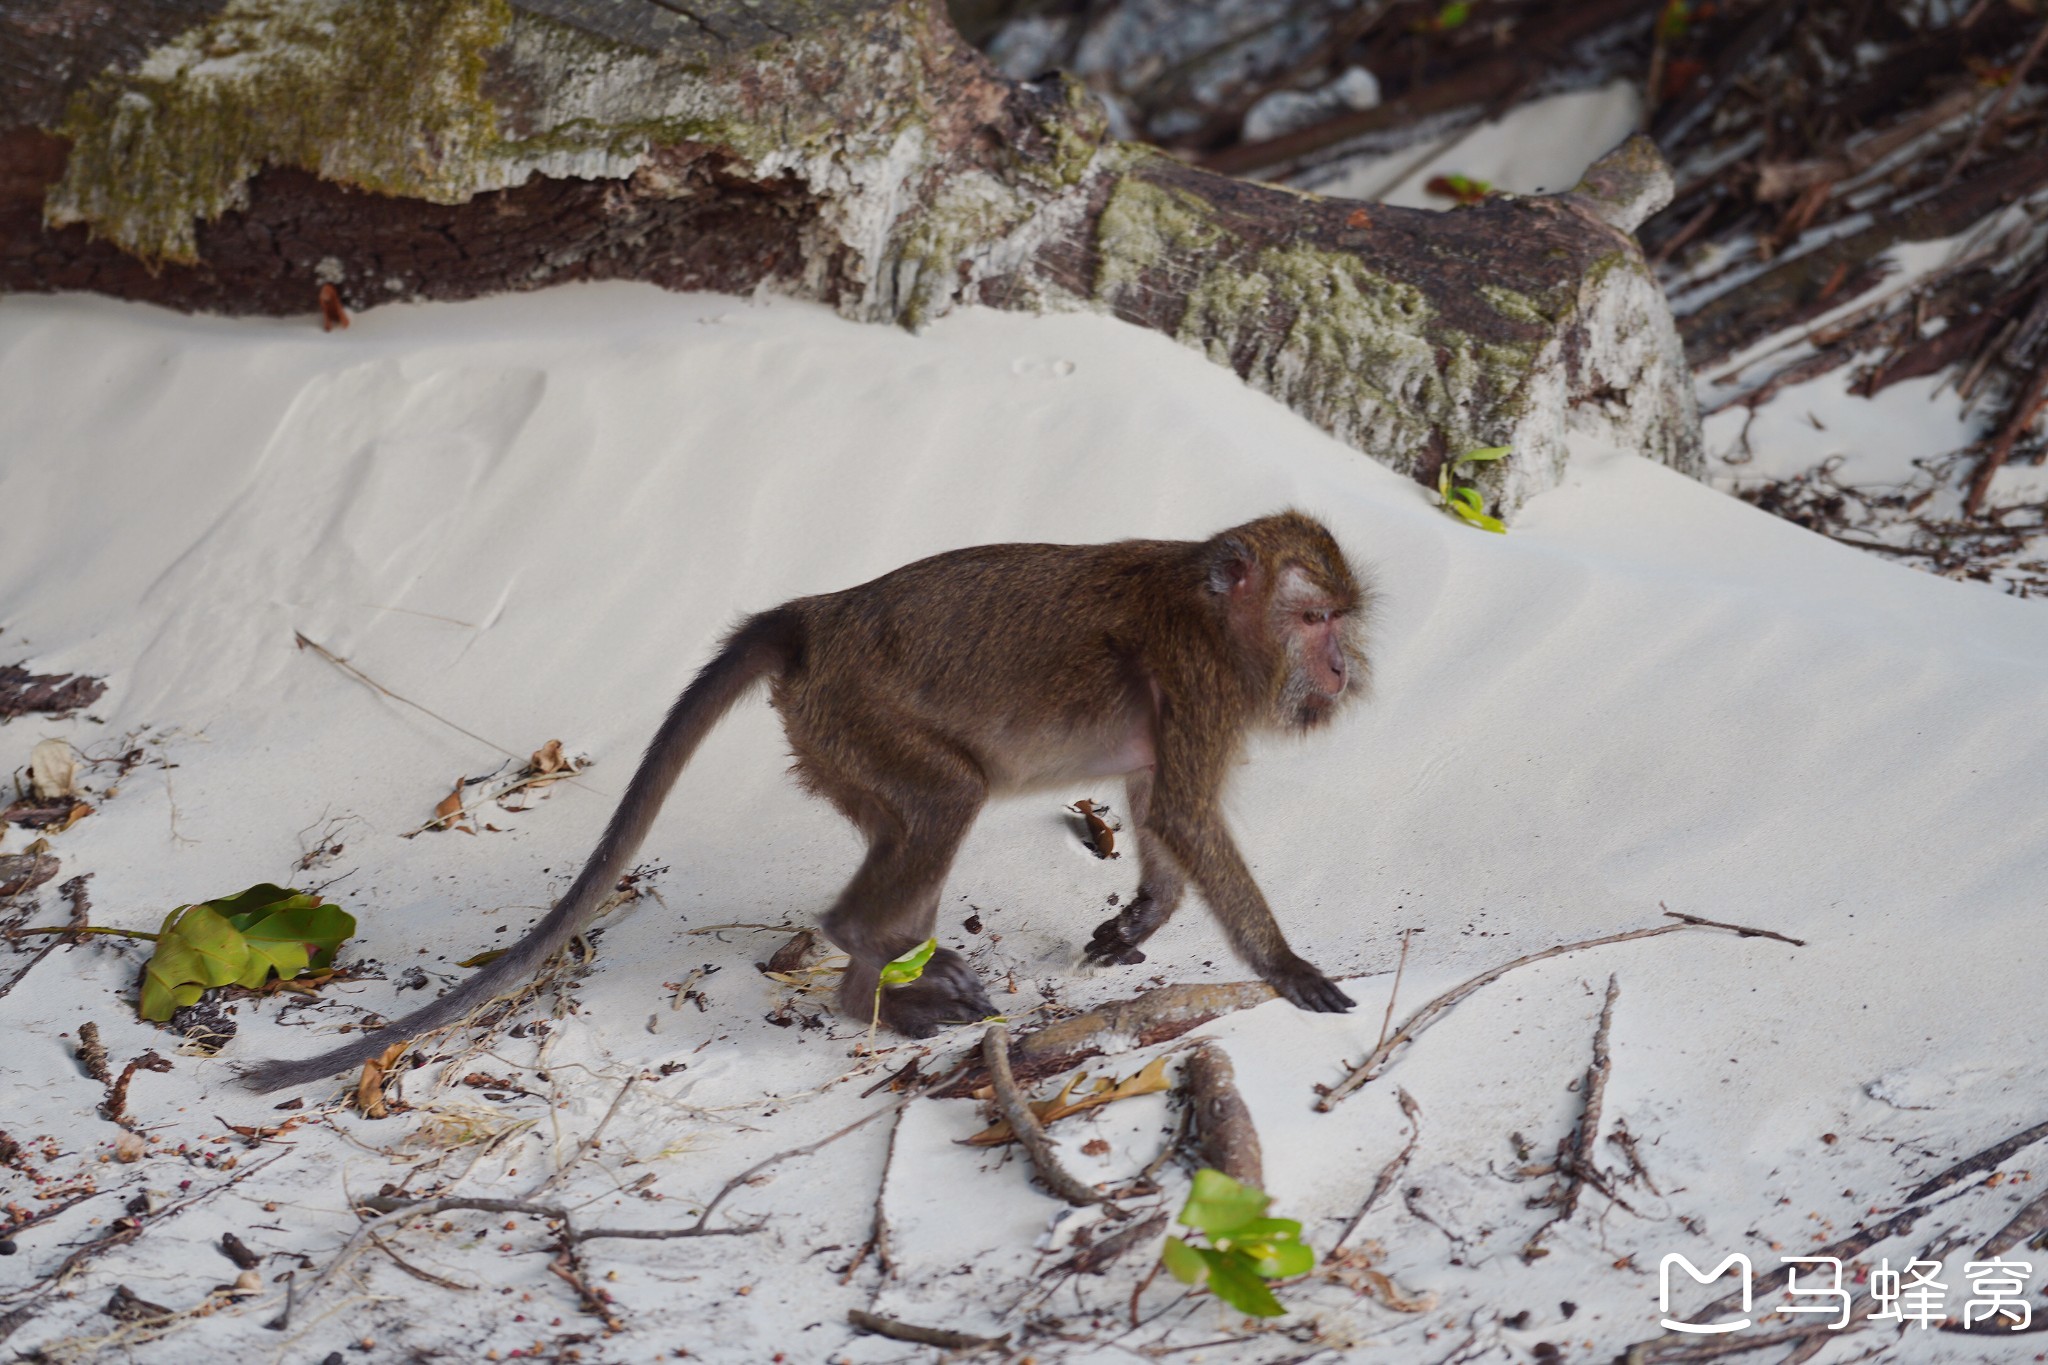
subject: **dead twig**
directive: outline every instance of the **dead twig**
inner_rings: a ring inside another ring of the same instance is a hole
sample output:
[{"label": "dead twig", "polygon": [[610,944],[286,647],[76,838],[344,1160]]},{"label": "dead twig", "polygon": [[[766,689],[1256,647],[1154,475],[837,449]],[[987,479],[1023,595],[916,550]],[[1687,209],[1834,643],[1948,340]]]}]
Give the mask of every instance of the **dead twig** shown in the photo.
[{"label": "dead twig", "polygon": [[514,759],[523,760],[524,756],[468,730],[455,722],[424,706],[394,692],[322,645],[295,629],[295,641],[300,649],[310,649],[336,667],[382,696],[413,709],[464,736]]},{"label": "dead twig", "polygon": [[902,1109],[898,1109],[892,1123],[881,1174],[875,1195],[871,1244],[876,1255],[882,1283],[886,1283],[895,1273],[891,1242],[891,1230],[887,1220],[884,1201],[887,1183],[892,1167],[902,1120]]},{"label": "dead twig", "polygon": [[1804,942],[1770,930],[1715,921],[1665,910],[1677,923],[1649,927],[1548,948],[1513,960],[1478,975],[1427,1002],[1407,1018],[1400,1027],[1337,1085],[1321,1095],[1314,1106],[1317,1112],[1328,1112],[1352,1093],[1378,1077],[1397,1052],[1444,1013],[1466,997],[1517,968],[1584,949],[1649,938],[1693,928],[1712,928],[1730,931],[1742,937],[1768,937],[1800,947]]},{"label": "dead twig", "polygon": [[872,1112],[816,1142],[775,1154],[749,1167],[726,1182],[705,1206],[692,1228],[703,1229],[711,1214],[732,1191],[753,1181],[762,1171],[785,1160],[811,1154],[883,1115],[900,1109],[901,1103],[894,1103]]},{"label": "dead twig", "polygon": [[[69,879],[61,885],[60,892],[70,901],[72,909],[72,921],[61,930],[0,988],[0,998],[4,998],[42,961],[59,946],[81,942],[79,935],[85,928],[90,909],[90,902],[86,892],[86,883],[94,873],[87,873]],[[48,932],[40,929],[16,931],[19,932]]]},{"label": "dead twig", "polygon": [[1950,1166],[1917,1186],[1905,1196],[1905,1203],[1916,1203],[1972,1175],[1993,1169],[2021,1150],[2048,1137],[2048,1122],[2043,1122],[2020,1132]]},{"label": "dead twig", "polygon": [[134,1129],[136,1125],[126,1109],[128,1088],[137,1070],[146,1070],[157,1073],[166,1073],[172,1070],[172,1063],[151,1049],[128,1063],[109,1089],[107,1096],[101,1107],[103,1117],[125,1128]]},{"label": "dead twig", "polygon": [[848,1311],[848,1322],[863,1331],[903,1341],[936,1346],[949,1350],[972,1351],[1006,1348],[1010,1339],[1007,1334],[993,1339],[955,1331],[912,1324],[857,1309]]},{"label": "dead twig", "polygon": [[991,1024],[984,1035],[981,1051],[998,1111],[1008,1123],[1013,1135],[1028,1155],[1042,1182],[1055,1194],[1076,1207],[1104,1203],[1105,1196],[1066,1171],[1059,1162],[1041,1123],[1018,1087],[1010,1065],[1008,1032],[1003,1023]]},{"label": "dead twig", "polygon": [[236,1170],[231,1177],[152,1213],[124,1216],[113,1221],[106,1235],[75,1249],[50,1273],[0,1302],[0,1316],[23,1310],[60,1285],[73,1271],[95,1258],[134,1241],[148,1229],[176,1217],[185,1211],[266,1169],[290,1153],[281,1152],[267,1160],[253,1162]]},{"label": "dead twig", "polygon": [[1379,1036],[1375,1045],[1375,1050],[1384,1045],[1390,1028],[1413,932],[1412,927],[1403,931],[1394,979],[1391,986]]},{"label": "dead twig", "polygon": [[1979,1259],[1995,1258],[2023,1242],[2048,1229],[2048,1194],[2044,1194],[2027,1203],[2012,1219],[1983,1243],[1976,1253]]},{"label": "dead twig", "polygon": [[1397,1088],[1397,1097],[1400,1107],[1410,1126],[1409,1136],[1401,1151],[1382,1168],[1367,1196],[1339,1234],[1331,1248],[1332,1254],[1340,1250],[1361,1225],[1367,1214],[1393,1185],[1406,1166],[1419,1140],[1419,1105],[1405,1089]]},{"label": "dead twig", "polygon": [[[1971,517],[1979,516],[1993,479],[2007,461],[2015,444],[2030,426],[2048,398],[2048,359],[2044,359],[2036,368],[1975,473],[1964,502],[1964,512]],[[2036,312],[2048,311],[2048,291],[2044,293]]]},{"label": "dead twig", "polygon": [[455,1291],[474,1291],[478,1286],[449,1279],[425,1270],[408,1262],[378,1234],[373,1231],[367,1234],[369,1241],[405,1273],[424,1282]]},{"label": "dead twig", "polygon": [[[420,1199],[397,1196],[377,1196],[358,1201],[356,1207],[381,1216],[365,1221],[298,1297],[302,1299],[317,1293],[367,1246],[380,1243],[378,1234],[398,1223],[457,1210],[519,1214],[543,1218],[560,1224],[558,1244],[565,1249],[585,1241],[606,1238],[650,1240],[749,1234],[762,1230],[765,1223],[706,1229],[700,1222],[689,1227],[664,1229],[575,1228],[570,1212],[565,1206],[528,1201],[464,1196],[449,1196]],[[274,1325],[281,1328],[289,1323],[289,1309]],[[426,1278],[416,1267],[403,1266],[410,1273]],[[587,1295],[586,1287],[572,1280]]]},{"label": "dead twig", "polygon": [[2030,70],[2048,45],[2048,23],[2044,23],[1992,102],[1984,117],[1975,126],[1961,151],[1947,169],[1939,183],[1940,190],[1949,187],[1967,167],[1979,148],[1987,131],[1999,123],[2014,92],[2023,85]]},{"label": "dead twig", "polygon": [[626,1080],[597,1126],[558,1169],[527,1195],[527,1199],[536,1199],[560,1183],[574,1167],[598,1147],[605,1129],[615,1116],[640,1077],[636,1074]]},{"label": "dead twig", "polygon": [[1526,1263],[1549,1253],[1539,1244],[1552,1228],[1572,1219],[1586,1184],[1598,1181],[1593,1155],[1604,1101],[1604,1092],[1611,1069],[1609,1043],[1614,1004],[1618,996],[1618,977],[1611,973],[1594,1037],[1591,1061],[1583,1079],[1583,1106],[1581,1116],[1571,1133],[1559,1143],[1557,1169],[1564,1183],[1539,1202],[1556,1204],[1557,1213],[1534,1231],[1520,1253]]}]

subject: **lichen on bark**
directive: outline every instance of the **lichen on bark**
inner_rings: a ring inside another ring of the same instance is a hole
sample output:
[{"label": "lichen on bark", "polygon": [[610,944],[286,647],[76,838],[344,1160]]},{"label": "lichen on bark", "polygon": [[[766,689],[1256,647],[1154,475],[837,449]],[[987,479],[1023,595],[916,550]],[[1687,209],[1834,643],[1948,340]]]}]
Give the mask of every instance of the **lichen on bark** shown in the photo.
[{"label": "lichen on bark", "polygon": [[45,198],[46,220],[53,225],[81,222],[145,260],[189,262],[197,259],[196,224],[245,205],[247,181],[268,164],[300,165],[340,184],[449,203],[475,192],[474,164],[499,148],[498,115],[481,90],[486,54],[503,40],[511,13],[503,0],[332,0],[271,6],[239,0],[220,15],[159,47],[132,73],[107,73],[73,96],[59,130],[73,144],[64,177]]}]

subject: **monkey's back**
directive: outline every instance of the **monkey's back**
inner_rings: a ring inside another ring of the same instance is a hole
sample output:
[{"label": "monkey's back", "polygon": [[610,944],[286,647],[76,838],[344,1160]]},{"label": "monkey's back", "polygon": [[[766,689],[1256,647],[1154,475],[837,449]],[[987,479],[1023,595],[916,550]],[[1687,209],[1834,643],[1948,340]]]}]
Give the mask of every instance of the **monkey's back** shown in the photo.
[{"label": "monkey's back", "polygon": [[[797,663],[774,684],[773,699],[802,762],[806,746],[835,749],[834,735],[844,729],[898,726],[944,737],[980,766],[990,785],[1004,787],[1124,762],[1127,732],[1147,702],[1145,678],[1156,638],[1214,629],[1204,606],[1196,542],[1125,541],[1099,545],[1001,544],[957,550],[926,558],[853,588],[790,602],[783,608],[798,624]],[[1037,756],[1033,772],[992,772],[991,755],[1016,750],[1019,739]]]}]

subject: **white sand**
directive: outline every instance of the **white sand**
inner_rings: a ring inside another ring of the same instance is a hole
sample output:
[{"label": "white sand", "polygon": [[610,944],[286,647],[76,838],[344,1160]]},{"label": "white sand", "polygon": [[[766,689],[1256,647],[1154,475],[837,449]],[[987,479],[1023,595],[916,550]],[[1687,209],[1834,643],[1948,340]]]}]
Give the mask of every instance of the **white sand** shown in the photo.
[{"label": "white sand", "polygon": [[[1300,952],[1355,983],[1361,1009],[1338,1019],[1271,1005],[1219,1024],[1262,1130],[1270,1188],[1325,1248],[1403,1138],[1395,1087],[1421,1103],[1423,1133],[1410,1170],[1362,1230],[1401,1285],[1440,1297],[1434,1312],[1402,1314],[1328,1284],[1281,1291],[1328,1340],[1383,1343],[1373,1360],[1438,1360],[1466,1336],[1598,1359],[1656,1332],[1658,1257],[1788,1252],[1837,1236],[1947,1162],[2042,1120],[2048,620],[2038,606],[1914,573],[1834,545],[1629,455],[1594,451],[1506,537],[1487,536],[1167,339],[1099,319],[963,314],[921,337],[843,323],[821,309],[611,287],[369,313],[336,336],[295,321],[199,320],[92,299],[0,302],[0,660],[108,675],[93,717],[0,726],[0,767],[52,734],[102,756],[139,730],[150,758],[54,846],[90,883],[95,922],[152,929],[168,907],[267,880],[323,881],[362,921],[348,957],[456,978],[451,962],[509,939],[566,885],[672,693],[736,615],[975,541],[1201,534],[1290,503],[1323,515],[1380,580],[1375,699],[1321,741],[1263,746],[1231,794],[1240,839]],[[545,1056],[558,1105],[409,1086],[416,1103],[538,1120],[451,1185],[468,1195],[525,1196],[590,1132],[635,1069],[689,1064],[636,1087],[592,1154],[555,1189],[584,1222],[677,1227],[733,1173],[869,1112],[868,1071],[854,1030],[764,1023],[789,992],[752,971],[780,936],[701,925],[809,922],[854,864],[853,836],[788,782],[772,714],[753,702],[705,746],[646,849],[660,896],[617,913]],[[284,1117],[231,1085],[226,1060],[315,1050],[357,1009],[398,1014],[421,998],[381,979],[330,988],[324,1012],[243,1004],[228,1053],[136,1078],[130,1103],[161,1149],[134,1166],[104,1162],[117,1133],[70,1054],[78,1024],[96,1020],[117,1063],[172,1041],[132,1015],[138,945],[57,951],[0,1003],[6,1129],[38,1171],[107,1191],[21,1236],[0,1277],[9,1292],[49,1273],[140,1187],[193,1195],[228,1179],[163,1148],[280,1158],[39,1297],[6,1346],[58,1350],[115,1329],[99,1310],[116,1284],[179,1309],[235,1276],[218,1235],[326,1264],[350,1232],[347,1204],[431,1157],[421,1112],[377,1123],[338,1113],[254,1154],[214,1142],[224,1127]],[[935,1353],[849,1332],[851,1306],[979,1331],[1043,1290],[1033,1244],[1059,1209],[1017,1162],[951,1144],[983,1123],[970,1101],[920,1101],[905,1114],[888,1189],[897,1276],[837,1273],[868,1235],[889,1132],[878,1123],[737,1193],[714,1219],[765,1219],[756,1237],[586,1246],[627,1330],[578,1344],[584,1360],[901,1360]],[[367,1335],[370,1362],[437,1348],[463,1360],[602,1330],[554,1274],[539,1225],[468,1212],[392,1238],[409,1262],[483,1292],[430,1287],[374,1251],[275,1333],[279,1297],[189,1323],[134,1358],[314,1360]],[[941,940],[978,906],[985,971],[1016,976],[1006,1007],[1119,999],[1147,982],[1243,977],[1199,907],[1159,934],[1147,965],[1083,979],[1067,964],[1136,868],[1083,853],[1052,798],[992,807],[955,870]],[[1626,1186],[1633,1216],[1592,1192],[1534,1265],[1517,1257],[1549,1181],[1509,1182],[1518,1130],[1544,1159],[1569,1131],[1607,974],[1620,976],[1605,1126],[1625,1120],[1661,1193]],[[1801,936],[1809,946],[1688,932],[1540,963],[1472,997],[1334,1115],[1308,1107],[1377,1036],[1401,928],[1417,927],[1400,1009],[1519,952],[1659,922],[1658,905]],[[398,692],[521,755],[555,737],[599,766],[491,833],[404,839],[457,777],[494,771],[501,754],[369,691],[292,642],[300,630]],[[1152,1097],[1056,1128],[1090,1179],[1128,1174],[1157,1150],[1169,1109]],[[2011,1172],[2048,1168],[2043,1146],[1882,1252],[1898,1263],[1948,1225],[1974,1245],[2038,1188]],[[1100,1344],[1118,1333],[1140,1258],[1041,1307]],[[1125,1346],[1229,1336],[1238,1322],[1205,1303],[1124,1338]],[[301,873],[301,832],[347,816],[337,862]],[[2023,1359],[1929,1332],[1896,1359]],[[1266,1339],[1171,1359],[1262,1362],[1308,1347]],[[1132,1360],[1121,1346],[1044,1339],[1037,1360]],[[704,963],[709,1009],[669,1010],[670,984]],[[531,1039],[458,1067],[508,1075],[535,1062]],[[410,1177],[416,1191],[463,1176],[474,1146]],[[0,1170],[8,1202],[42,1208],[24,1175]]]}]

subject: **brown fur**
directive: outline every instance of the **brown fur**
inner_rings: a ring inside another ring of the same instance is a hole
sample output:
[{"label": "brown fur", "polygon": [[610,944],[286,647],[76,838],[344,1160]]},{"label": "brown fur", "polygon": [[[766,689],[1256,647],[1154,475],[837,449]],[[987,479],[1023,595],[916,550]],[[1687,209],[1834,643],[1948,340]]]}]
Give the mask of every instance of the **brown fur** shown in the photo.
[{"label": "brown fur", "polygon": [[[821,922],[826,935],[849,955],[840,1008],[866,1022],[882,965],[932,936],[943,883],[960,843],[989,795],[1121,775],[1142,864],[1139,893],[1121,914],[1098,927],[1084,954],[1095,963],[1143,961],[1139,945],[1174,913],[1189,879],[1201,888],[1239,955],[1281,994],[1306,1010],[1347,1010],[1354,1002],[1289,947],[1223,822],[1219,791],[1250,730],[1312,731],[1364,687],[1366,667],[1358,626],[1368,598],[1327,529],[1293,511],[1248,523],[1203,542],[1129,541],[1094,546],[994,545],[940,554],[842,592],[796,600],[746,621],[672,708],[589,863],[555,909],[519,944],[448,995],[391,1026],[392,1037],[441,1026],[525,979],[587,923],[649,829],[663,798],[705,732],[757,679],[768,678],[804,787],[835,805],[868,840],[867,858]],[[940,949],[916,981],[881,992],[880,1021],[915,1037],[994,1013],[979,981],[959,954]],[[247,1082],[263,1090],[321,1078],[382,1049],[375,1034],[313,1059],[254,1067]]]}]

